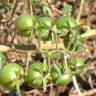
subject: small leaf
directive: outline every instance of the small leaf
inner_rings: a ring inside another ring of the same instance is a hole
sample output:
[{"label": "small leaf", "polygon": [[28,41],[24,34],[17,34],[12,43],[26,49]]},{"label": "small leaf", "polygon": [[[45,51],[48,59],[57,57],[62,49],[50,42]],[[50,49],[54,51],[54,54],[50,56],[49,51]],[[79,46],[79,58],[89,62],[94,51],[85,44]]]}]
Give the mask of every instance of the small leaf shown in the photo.
[{"label": "small leaf", "polygon": [[43,3],[42,10],[43,8],[43,13],[46,14],[48,10],[48,6],[44,4]]},{"label": "small leaf", "polygon": [[47,87],[46,83],[46,79],[44,77],[43,80],[43,85],[44,93],[46,91],[46,87]]},{"label": "small leaf", "polygon": [[55,50],[51,52],[50,57],[52,59],[57,59],[61,57],[62,55],[61,51],[59,50]]},{"label": "small leaf", "polygon": [[37,0],[31,0],[32,4],[33,5],[37,3],[39,1]]},{"label": "small leaf", "polygon": [[60,75],[61,73],[61,71],[57,65],[58,64],[55,64],[53,65],[56,70]]},{"label": "small leaf", "polygon": [[66,3],[66,4],[63,9],[64,10],[62,10],[64,14],[69,15],[71,15],[72,10],[72,6]]}]

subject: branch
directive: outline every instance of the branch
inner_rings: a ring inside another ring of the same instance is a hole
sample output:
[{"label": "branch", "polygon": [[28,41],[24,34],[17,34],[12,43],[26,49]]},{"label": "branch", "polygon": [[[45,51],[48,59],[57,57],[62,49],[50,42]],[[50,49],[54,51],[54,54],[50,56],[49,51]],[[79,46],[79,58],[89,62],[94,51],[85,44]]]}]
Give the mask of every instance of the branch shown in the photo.
[{"label": "branch", "polygon": [[73,83],[76,90],[78,94],[78,96],[83,96],[79,88],[76,78],[76,76],[73,76]]},{"label": "branch", "polygon": [[78,15],[76,19],[77,19],[77,22],[80,22],[80,19],[82,12],[84,1],[85,0],[81,0],[80,5],[80,9]]},{"label": "branch", "polygon": [[[94,96],[92,95],[96,94],[96,88],[95,88],[93,89],[92,89],[88,91],[88,90],[82,93],[83,95],[84,96]],[[74,94],[72,94],[72,92],[69,96],[76,96],[78,95],[73,93]]]},{"label": "branch", "polygon": [[0,52],[7,52],[11,50],[13,50],[8,46],[4,45],[0,45]]},{"label": "branch", "polygon": [[48,5],[49,6],[49,10],[48,10],[51,17],[54,17],[54,12],[49,0],[46,0],[46,2]]},{"label": "branch", "polygon": [[[13,49],[9,46],[11,45],[0,45],[0,52],[4,52],[13,51],[11,50],[16,51],[23,53],[23,52],[26,53],[28,51],[35,51],[37,49],[37,45],[14,45],[15,49],[18,49],[16,50]],[[47,50],[54,49],[56,48],[56,44],[52,44],[51,41],[49,41],[45,43],[41,41],[41,43],[40,48],[43,49]],[[86,32],[82,34],[81,35],[82,38],[87,38],[93,36],[95,36],[96,34],[96,29],[92,29],[88,28],[90,29],[87,28]],[[58,43],[58,48],[60,49],[64,49],[63,41],[61,38]]]},{"label": "branch", "polygon": [[87,38],[88,37],[95,36],[96,34],[96,29],[90,29],[88,30],[80,36],[83,38]]}]

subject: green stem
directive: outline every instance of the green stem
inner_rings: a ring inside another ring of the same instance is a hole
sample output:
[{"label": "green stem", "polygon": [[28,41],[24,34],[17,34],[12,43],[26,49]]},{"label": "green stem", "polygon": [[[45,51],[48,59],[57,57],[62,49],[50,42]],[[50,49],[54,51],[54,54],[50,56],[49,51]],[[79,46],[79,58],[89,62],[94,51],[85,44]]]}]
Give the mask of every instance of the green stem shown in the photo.
[{"label": "green stem", "polygon": [[38,46],[37,51],[40,51],[41,43],[41,37],[38,27],[37,29],[37,33],[36,33],[38,37]]},{"label": "green stem", "polygon": [[71,53],[70,51],[71,58],[72,56],[73,61],[76,61],[74,56],[72,51]]},{"label": "green stem", "polygon": [[49,73],[50,71],[50,66],[51,68],[50,63],[50,54],[48,54],[48,61]]},{"label": "green stem", "polygon": [[34,31],[32,27],[31,33],[29,38],[29,42],[31,42],[34,35],[33,33]]},{"label": "green stem", "polygon": [[30,9],[30,12],[33,16],[33,9],[32,4],[32,0],[28,0],[28,5]]},{"label": "green stem", "polygon": [[37,51],[39,51],[41,46],[41,38],[39,36],[38,41],[38,46]]},{"label": "green stem", "polygon": [[[68,68],[66,56],[64,56],[64,61],[66,70]],[[63,67],[64,69],[64,64]]]},{"label": "green stem", "polygon": [[55,33],[56,39],[56,49],[58,49],[58,37],[57,33]]},{"label": "green stem", "polygon": [[17,89],[18,96],[21,96],[20,87],[19,79],[18,81],[17,79],[16,86],[16,91]]},{"label": "green stem", "polygon": [[[76,64],[76,60],[74,54],[73,56],[73,52],[70,53],[70,54],[74,63],[75,64]],[[77,66],[76,69],[77,71]]]},{"label": "green stem", "polygon": [[71,40],[68,45],[67,50],[68,52],[70,49],[70,47],[72,43]]},{"label": "green stem", "polygon": [[25,71],[25,75],[27,75],[27,71],[29,66],[29,62],[32,52],[30,53],[31,52],[27,52],[26,66]]},{"label": "green stem", "polygon": [[78,45],[76,41],[74,46],[73,44],[73,48],[72,52],[75,52],[77,45],[78,47]]}]

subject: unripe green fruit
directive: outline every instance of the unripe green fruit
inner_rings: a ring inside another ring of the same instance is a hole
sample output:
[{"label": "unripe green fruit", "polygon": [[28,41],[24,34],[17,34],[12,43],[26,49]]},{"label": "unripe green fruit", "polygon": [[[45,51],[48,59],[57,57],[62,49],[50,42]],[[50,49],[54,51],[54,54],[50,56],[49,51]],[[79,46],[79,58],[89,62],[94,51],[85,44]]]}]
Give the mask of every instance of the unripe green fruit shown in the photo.
[{"label": "unripe green fruit", "polygon": [[35,21],[35,19],[33,15],[26,13],[28,14],[23,14],[17,17],[16,21],[15,22],[16,29],[19,31],[20,35],[25,36],[29,36],[34,25]]}]

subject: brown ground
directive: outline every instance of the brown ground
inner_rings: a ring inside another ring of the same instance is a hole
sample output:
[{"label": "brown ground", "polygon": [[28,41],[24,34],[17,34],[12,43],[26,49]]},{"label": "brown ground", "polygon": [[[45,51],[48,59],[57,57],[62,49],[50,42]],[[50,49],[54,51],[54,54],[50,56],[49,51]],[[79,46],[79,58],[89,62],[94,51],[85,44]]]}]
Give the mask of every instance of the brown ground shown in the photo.
[{"label": "brown ground", "polygon": [[[96,96],[96,69],[95,71],[96,63],[96,36],[94,36],[90,38],[86,40],[86,41],[84,44],[84,51],[76,54],[78,56],[84,59],[87,65],[87,66],[84,73],[83,72],[82,76],[77,76],[77,78],[80,89],[84,95],[85,96]],[[5,12],[0,9],[0,44],[7,44],[11,45],[12,43],[17,44],[25,44],[29,43],[28,38],[22,37],[18,35],[17,34],[14,40],[14,32],[16,32],[16,30],[14,27],[14,19],[18,16],[16,15],[25,12],[26,6],[23,6],[22,1],[24,0],[19,0],[22,2],[20,3],[19,1],[19,4],[15,12],[12,13],[12,10],[7,11]],[[45,94],[43,92],[41,88],[41,90],[29,88],[29,87],[25,85],[21,88],[23,92],[24,95],[22,96],[78,96],[75,89],[74,89],[72,81],[68,86],[62,87],[55,87],[50,91],[49,89],[51,88],[47,88],[47,90]],[[96,29],[96,0],[85,0],[81,17],[80,22],[81,23],[87,26],[88,26],[93,29]],[[22,65],[23,66],[25,66],[26,59],[26,55],[18,52],[5,52],[5,61],[8,62],[16,62]],[[80,0],[53,0],[54,6],[55,6],[59,9],[63,8],[62,7],[62,3],[65,1],[73,6],[73,10],[72,15],[74,15],[76,17],[78,13],[80,2],[76,2]],[[41,11],[40,10],[38,7],[35,7],[34,10],[36,14],[40,14]],[[0,96],[10,96],[12,95],[8,95],[8,92],[0,92],[1,95]],[[33,58],[35,60],[41,59],[42,58],[38,55]],[[10,0],[13,4],[14,6],[14,2],[17,0]],[[11,19],[10,21],[10,16],[12,16]],[[34,40],[35,43],[38,41]],[[2,0],[0,0],[1,3]],[[33,42],[32,40],[31,42]],[[35,95],[32,95],[33,94]]]}]

